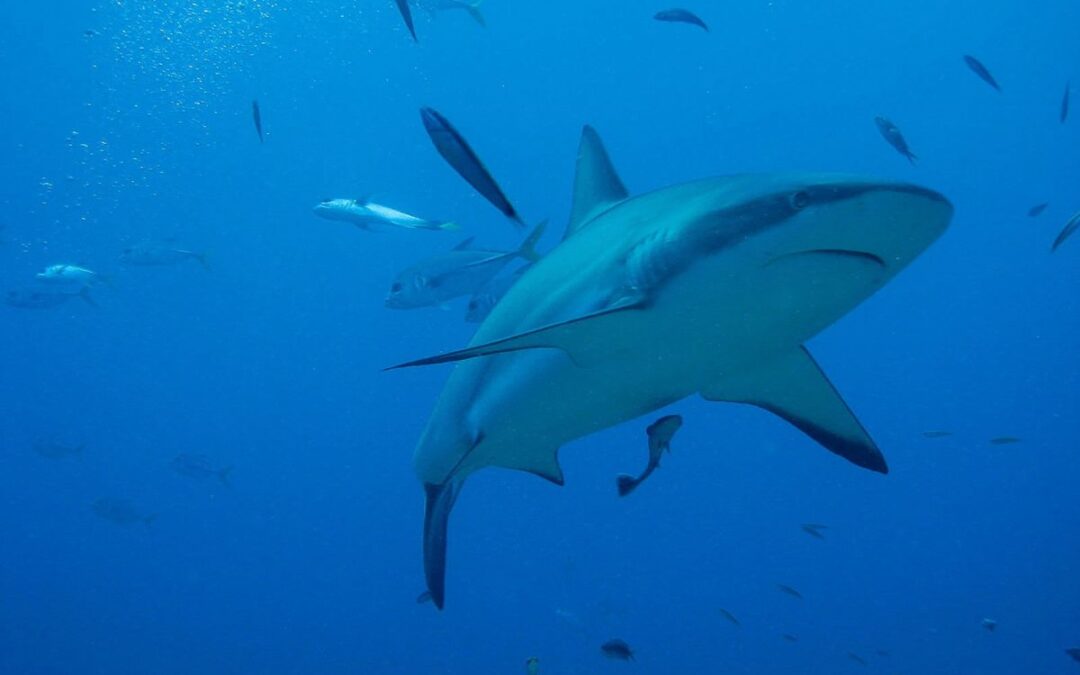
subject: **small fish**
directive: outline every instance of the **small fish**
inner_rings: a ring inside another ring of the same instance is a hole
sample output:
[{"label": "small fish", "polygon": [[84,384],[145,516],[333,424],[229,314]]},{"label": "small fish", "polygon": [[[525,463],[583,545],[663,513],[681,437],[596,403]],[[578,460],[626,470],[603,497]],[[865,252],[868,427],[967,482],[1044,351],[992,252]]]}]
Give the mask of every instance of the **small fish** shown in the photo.
[{"label": "small fish", "polygon": [[395,0],[398,9],[405,23],[414,42],[418,41],[410,8],[407,0]]},{"label": "small fish", "polygon": [[1022,439],[1016,437],[1006,436],[1001,437],[997,437],[990,440],[989,442],[994,445],[1005,445],[1019,443]]},{"label": "small fish", "polygon": [[921,435],[926,438],[933,439],[942,438],[947,437],[952,435],[952,432],[948,431],[938,430],[932,430],[930,431],[924,431]]},{"label": "small fish", "polygon": [[519,226],[524,226],[524,222],[485,166],[461,134],[437,111],[429,107],[423,107],[420,111],[422,122],[437,151],[454,170],[493,205]]},{"label": "small fish", "polygon": [[1030,208],[1028,212],[1028,217],[1037,217],[1042,214],[1047,207],[1049,203],[1040,203]]},{"label": "small fish", "polygon": [[786,641],[792,643],[797,642],[799,638],[792,634],[782,634],[780,637]]},{"label": "small fish", "polygon": [[695,14],[686,9],[675,8],[661,11],[654,15],[654,20],[665,22],[684,23],[700,27],[707,32],[709,32],[709,28],[703,20]]},{"label": "small fish", "polygon": [[506,293],[531,266],[531,264],[526,264],[511,274],[505,274],[494,278],[472,296],[468,304],[465,317],[465,321],[469,323],[482,323]]},{"label": "small fish", "polygon": [[1063,125],[1067,119],[1069,114],[1070,96],[1071,82],[1067,82],[1062,99],[1060,110],[1060,121]]},{"label": "small fish", "polygon": [[525,662],[527,675],[538,675],[539,671],[539,659],[536,657],[529,657]]},{"label": "small fish", "polygon": [[418,595],[416,599],[416,604],[424,604],[432,601],[432,595],[430,591],[426,590]]},{"label": "small fish", "polygon": [[1080,647],[1076,647],[1072,648],[1065,649],[1065,653],[1069,656],[1075,661],[1080,662]]},{"label": "small fish", "polygon": [[665,451],[670,452],[670,443],[677,431],[681,428],[683,421],[682,417],[678,415],[663,416],[646,429],[648,439],[649,455],[647,466],[641,475],[636,478],[625,474],[619,474],[616,478],[617,489],[619,496],[626,496],[651,475],[658,466],[660,458]]},{"label": "small fish", "polygon": [[1001,88],[995,79],[983,63],[974,57],[966,54],[963,59],[966,64],[977,76],[996,90],[1000,92]]},{"label": "small fish", "polygon": [[801,528],[804,532],[817,539],[824,540],[825,536],[821,530],[828,529],[827,525],[808,523],[801,525]]},{"label": "small fish", "polygon": [[620,639],[613,639],[602,644],[600,648],[602,653],[607,657],[614,660],[629,661],[635,660],[633,652],[629,645],[624,641]]},{"label": "small fish", "polygon": [[483,0],[476,0],[469,2],[462,0],[413,0],[413,4],[425,10],[430,14],[443,11],[458,10],[464,11],[478,24],[482,27],[486,27],[486,20],[480,9]]},{"label": "small fish", "polygon": [[229,477],[234,467],[228,466],[221,468],[214,468],[209,458],[201,454],[181,453],[172,460],[171,465],[174,471],[183,476],[200,480],[215,476],[219,479],[221,483],[227,486],[231,485]]},{"label": "small fish", "polygon": [[50,265],[42,272],[36,273],[36,279],[40,282],[52,285],[65,286],[90,286],[106,282],[105,277],[89,269],[75,265],[63,264]]},{"label": "small fish", "polygon": [[129,500],[116,498],[101,498],[92,503],[92,511],[101,518],[122,526],[128,526],[138,523],[142,523],[148,527],[157,519],[157,514],[142,515]]},{"label": "small fish", "polygon": [[1071,217],[1053,243],[1051,248],[1051,252],[1056,251],[1080,226],[1080,211],[1079,211]]},{"label": "small fish", "polygon": [[514,259],[518,257],[533,261],[540,258],[534,247],[543,233],[546,223],[540,223],[517,250],[509,252],[471,249],[471,238],[461,243],[453,250],[421,261],[399,274],[392,284],[384,306],[393,309],[411,309],[423,307],[438,306],[457,297],[474,294],[483,287]]},{"label": "small fish", "polygon": [[777,584],[778,589],[782,592],[791,596],[798,599],[803,599],[802,595],[799,591],[792,587],[788,585],[782,584]]},{"label": "small fish", "polygon": [[998,623],[997,621],[989,618],[985,618],[980,622],[983,628],[990,632],[994,632],[996,630]]},{"label": "small fish", "polygon": [[39,455],[46,458],[54,460],[69,458],[82,458],[85,445],[72,446],[50,441],[38,441],[33,444],[33,450]]},{"label": "small fish", "polygon": [[867,661],[863,658],[854,652],[848,651],[847,656],[850,660],[863,666],[869,665]]},{"label": "small fish", "polygon": [[875,120],[876,125],[882,137],[898,152],[905,157],[914,165],[918,158],[910,149],[902,133],[896,125],[888,119],[879,115]]},{"label": "small fish", "polygon": [[443,222],[426,220],[395,209],[366,200],[340,199],[329,199],[322,202],[314,208],[315,215],[330,220],[349,222],[364,230],[374,230],[386,228],[393,228],[415,230],[455,231],[461,228],[453,222]]},{"label": "small fish", "polygon": [[21,309],[52,309],[65,304],[73,298],[78,298],[87,304],[97,308],[97,304],[90,295],[89,287],[84,286],[75,293],[56,290],[22,289],[11,290],[6,293],[4,300],[5,304],[11,307]]},{"label": "small fish", "polygon": [[719,608],[718,610],[721,615],[734,625],[741,628],[741,622],[729,611],[723,608]]},{"label": "small fish", "polygon": [[253,122],[261,144],[264,142],[261,113],[260,106],[257,100],[253,100],[252,104]]},{"label": "small fish", "polygon": [[176,265],[188,260],[195,260],[205,269],[210,269],[206,256],[202,253],[180,248],[168,242],[148,242],[138,243],[122,250],[120,257],[120,261],[125,264],[133,266],[143,266],[147,267]]}]

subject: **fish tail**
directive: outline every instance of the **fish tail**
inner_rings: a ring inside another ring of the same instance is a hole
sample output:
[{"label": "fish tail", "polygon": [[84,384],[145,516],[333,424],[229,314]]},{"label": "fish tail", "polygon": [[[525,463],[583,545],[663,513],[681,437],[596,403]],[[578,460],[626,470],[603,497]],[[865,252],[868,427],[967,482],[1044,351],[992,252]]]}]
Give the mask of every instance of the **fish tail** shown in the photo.
[{"label": "fish tail", "polygon": [[546,228],[548,220],[544,220],[534,227],[532,231],[522,244],[518,250],[517,255],[531,262],[537,262],[541,257],[534,247],[542,237]]},{"label": "fish tail", "polygon": [[622,497],[627,495],[635,489],[640,482],[632,476],[625,474],[619,474],[616,478],[616,484],[619,496]]},{"label": "fish tail", "polygon": [[223,468],[217,472],[218,477],[221,483],[227,487],[232,487],[230,476],[234,468],[233,466],[228,466]]},{"label": "fish tail", "polygon": [[79,297],[87,304],[95,308],[100,307],[90,294],[90,290],[88,286],[83,286],[79,293]]},{"label": "fish tail", "polygon": [[904,155],[909,161],[912,165],[916,165],[918,158],[914,153],[909,150],[904,152]]},{"label": "fish tail", "polygon": [[486,20],[480,9],[483,0],[474,0],[476,1],[464,5],[464,8],[473,20],[482,27],[487,27]]}]

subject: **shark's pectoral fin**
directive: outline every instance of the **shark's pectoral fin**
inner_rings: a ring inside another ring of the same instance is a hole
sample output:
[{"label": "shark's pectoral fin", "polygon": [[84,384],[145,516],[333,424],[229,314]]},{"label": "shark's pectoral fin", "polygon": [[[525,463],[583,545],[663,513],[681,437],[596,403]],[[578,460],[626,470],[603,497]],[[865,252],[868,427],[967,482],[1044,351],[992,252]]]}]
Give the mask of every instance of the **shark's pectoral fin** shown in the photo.
[{"label": "shark's pectoral fin", "polygon": [[428,483],[424,484],[426,498],[423,540],[423,552],[425,579],[432,601],[439,609],[443,608],[444,602],[448,521],[463,482],[452,477],[442,484],[434,484]]},{"label": "shark's pectoral fin", "polygon": [[534,349],[558,349],[564,351],[578,366],[587,366],[602,357],[610,336],[619,334],[617,322],[621,321],[625,314],[645,307],[648,301],[635,297],[627,297],[607,308],[583,316],[542,327],[488,343],[392,366],[388,370],[461,361],[484,356]]},{"label": "shark's pectoral fin", "polygon": [[886,474],[888,469],[883,455],[804,346],[779,358],[762,368],[704,390],[700,394],[708,400],[738,402],[755,405],[782,417],[829,450],[860,466]]}]

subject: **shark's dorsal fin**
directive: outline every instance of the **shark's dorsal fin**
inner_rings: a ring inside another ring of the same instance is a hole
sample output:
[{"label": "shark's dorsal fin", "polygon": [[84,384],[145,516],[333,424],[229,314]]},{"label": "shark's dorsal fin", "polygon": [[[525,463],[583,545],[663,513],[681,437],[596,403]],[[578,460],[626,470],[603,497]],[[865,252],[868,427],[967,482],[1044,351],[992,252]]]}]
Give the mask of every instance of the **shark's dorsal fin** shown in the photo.
[{"label": "shark's dorsal fin", "polygon": [[641,309],[647,305],[647,299],[629,296],[606,308],[578,317],[530,330],[505,338],[455,351],[391,366],[388,370],[461,361],[486,356],[532,349],[558,349],[564,351],[578,366],[586,366],[598,356],[602,356],[606,347],[602,335],[618,334],[618,328],[611,325],[611,321],[617,321],[626,313]]},{"label": "shark's dorsal fin", "polygon": [[804,346],[774,360],[765,367],[760,368],[701,392],[706,400],[738,402],[755,405],[782,417],[829,450],[860,466],[886,474],[888,469],[883,455]]},{"label": "shark's dorsal fin", "polygon": [[564,240],[571,237],[596,215],[629,196],[628,192],[617,173],[597,132],[590,126],[586,125],[583,129],[579,147],[571,213]]}]

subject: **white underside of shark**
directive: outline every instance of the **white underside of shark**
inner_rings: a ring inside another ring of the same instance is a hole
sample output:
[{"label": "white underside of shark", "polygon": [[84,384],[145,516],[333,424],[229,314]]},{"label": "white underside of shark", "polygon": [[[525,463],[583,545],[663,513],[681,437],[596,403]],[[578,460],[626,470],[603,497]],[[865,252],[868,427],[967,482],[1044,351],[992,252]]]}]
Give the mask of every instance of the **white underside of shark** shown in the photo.
[{"label": "white underside of shark", "polygon": [[948,227],[953,207],[939,194],[915,186],[834,175],[745,175],[689,183],[629,198],[594,131],[587,127],[582,140],[571,223],[564,241],[521,276],[480,327],[467,349],[403,365],[422,365],[458,361],[414,454],[414,467],[427,492],[424,545],[426,581],[437,606],[443,605],[447,519],[464,479],[487,465],[528,471],[562,484],[557,450],[567,442],[642,415],[696,393],[710,400],[750,403],[774,412],[832,451],[861,466],[884,473],[888,470],[881,452],[802,345],[875,292],[931,244]]}]

